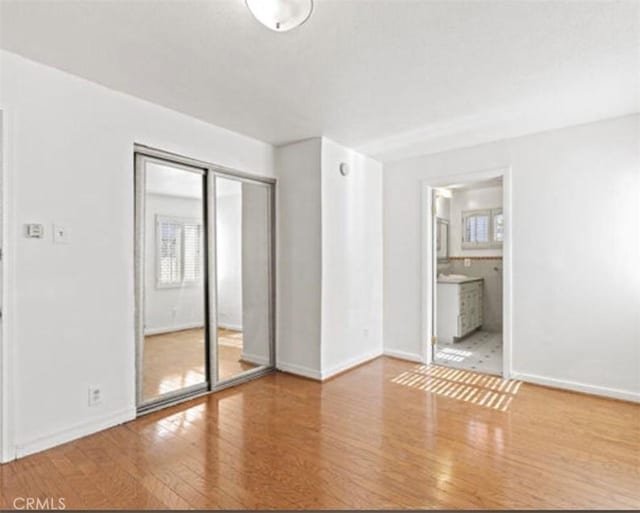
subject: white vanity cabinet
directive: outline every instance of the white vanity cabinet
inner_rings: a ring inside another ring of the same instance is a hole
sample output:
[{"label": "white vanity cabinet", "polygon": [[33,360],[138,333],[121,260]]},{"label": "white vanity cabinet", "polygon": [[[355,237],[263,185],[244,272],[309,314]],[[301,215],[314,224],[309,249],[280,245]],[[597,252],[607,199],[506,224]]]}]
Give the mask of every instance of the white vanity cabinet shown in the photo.
[{"label": "white vanity cabinet", "polygon": [[436,331],[438,341],[447,342],[453,342],[478,328],[482,325],[483,299],[483,278],[467,278],[459,281],[437,281],[437,320]]}]

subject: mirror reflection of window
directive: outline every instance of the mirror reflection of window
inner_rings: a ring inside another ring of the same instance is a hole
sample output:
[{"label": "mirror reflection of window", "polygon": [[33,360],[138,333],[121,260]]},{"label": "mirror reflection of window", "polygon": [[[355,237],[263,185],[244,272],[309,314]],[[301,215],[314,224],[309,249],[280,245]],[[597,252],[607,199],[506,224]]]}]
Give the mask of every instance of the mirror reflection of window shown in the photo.
[{"label": "mirror reflection of window", "polygon": [[196,219],[183,219],[164,216],[157,216],[156,222],[157,244],[156,251],[158,260],[156,282],[158,287],[179,287],[184,284],[195,283],[201,278],[202,270],[202,255],[203,251],[202,244],[202,224]]}]

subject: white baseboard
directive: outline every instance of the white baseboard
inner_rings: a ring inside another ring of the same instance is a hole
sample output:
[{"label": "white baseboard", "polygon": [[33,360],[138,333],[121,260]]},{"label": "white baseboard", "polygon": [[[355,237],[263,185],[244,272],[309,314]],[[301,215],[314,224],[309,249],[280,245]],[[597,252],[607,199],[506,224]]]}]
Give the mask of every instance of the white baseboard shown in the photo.
[{"label": "white baseboard", "polygon": [[111,413],[99,418],[67,428],[63,430],[20,444],[16,444],[15,451],[15,459],[19,458],[57,446],[95,433],[114,426],[118,425],[136,418],[136,410],[133,408]]},{"label": "white baseboard", "polygon": [[242,331],[242,325],[231,324],[225,323],[218,323],[218,328],[221,329],[226,329],[232,331]]},{"label": "white baseboard", "polygon": [[337,374],[341,373],[361,364],[381,356],[383,353],[381,349],[378,349],[347,360],[331,367],[321,372],[321,379],[324,380],[328,379]]},{"label": "white baseboard", "polygon": [[258,365],[262,366],[263,365],[269,365],[269,357],[265,357],[261,355],[252,354],[243,352],[241,355],[241,360]]},{"label": "white baseboard", "polygon": [[640,402],[640,393],[605,387],[598,386],[546,377],[537,375],[517,372],[513,371],[511,375],[511,379],[516,379],[524,382],[573,391],[634,402]]},{"label": "white baseboard", "polygon": [[422,355],[397,350],[385,349],[383,355],[387,356],[418,363],[423,363],[423,359]]},{"label": "white baseboard", "polygon": [[276,365],[277,370],[301,376],[320,381],[323,378],[320,371],[303,366],[295,364],[279,361]]},{"label": "white baseboard", "polygon": [[187,324],[171,326],[145,329],[144,334],[145,336],[149,336],[186,330],[189,329],[204,328],[204,323],[191,323]]}]

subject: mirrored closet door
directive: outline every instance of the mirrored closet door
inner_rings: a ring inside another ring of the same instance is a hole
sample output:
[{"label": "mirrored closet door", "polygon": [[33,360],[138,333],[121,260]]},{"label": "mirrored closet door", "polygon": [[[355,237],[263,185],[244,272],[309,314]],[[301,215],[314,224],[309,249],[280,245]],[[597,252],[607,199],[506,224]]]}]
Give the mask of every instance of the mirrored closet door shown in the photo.
[{"label": "mirrored closet door", "polygon": [[140,414],[204,393],[239,383],[270,371],[275,361],[273,309],[274,300],[273,183],[269,180],[247,176],[141,146],[136,152],[136,287],[137,405]]},{"label": "mirrored closet door", "polygon": [[271,190],[268,184],[219,175],[215,179],[216,204],[217,334],[217,378],[219,382],[236,379],[273,362],[271,343],[271,232],[270,228],[271,208]]}]

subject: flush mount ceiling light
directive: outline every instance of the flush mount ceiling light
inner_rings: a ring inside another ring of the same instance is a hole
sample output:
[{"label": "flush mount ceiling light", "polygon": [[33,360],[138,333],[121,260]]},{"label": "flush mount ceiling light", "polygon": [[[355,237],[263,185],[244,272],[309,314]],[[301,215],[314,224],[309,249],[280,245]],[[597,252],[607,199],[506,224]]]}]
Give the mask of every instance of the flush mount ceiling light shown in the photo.
[{"label": "flush mount ceiling light", "polygon": [[293,29],[303,24],[311,15],[313,8],[313,0],[246,0],[246,4],[248,8],[257,20],[267,27],[278,32],[285,32]]}]

